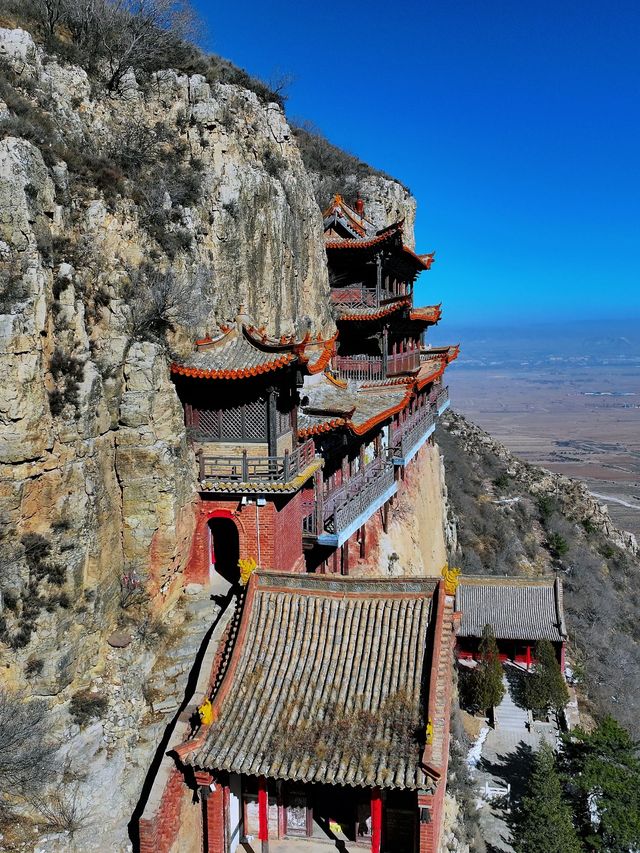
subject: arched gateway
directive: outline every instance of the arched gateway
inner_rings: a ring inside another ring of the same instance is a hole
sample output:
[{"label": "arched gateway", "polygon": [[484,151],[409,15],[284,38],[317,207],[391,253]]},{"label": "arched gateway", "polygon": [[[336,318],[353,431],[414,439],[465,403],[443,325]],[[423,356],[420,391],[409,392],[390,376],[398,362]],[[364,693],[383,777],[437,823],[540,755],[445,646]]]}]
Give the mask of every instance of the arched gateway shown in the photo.
[{"label": "arched gateway", "polygon": [[213,580],[216,573],[230,583],[235,585],[239,580],[240,576],[238,564],[240,553],[239,532],[231,514],[223,511],[214,515],[208,522],[210,553],[211,579]]}]

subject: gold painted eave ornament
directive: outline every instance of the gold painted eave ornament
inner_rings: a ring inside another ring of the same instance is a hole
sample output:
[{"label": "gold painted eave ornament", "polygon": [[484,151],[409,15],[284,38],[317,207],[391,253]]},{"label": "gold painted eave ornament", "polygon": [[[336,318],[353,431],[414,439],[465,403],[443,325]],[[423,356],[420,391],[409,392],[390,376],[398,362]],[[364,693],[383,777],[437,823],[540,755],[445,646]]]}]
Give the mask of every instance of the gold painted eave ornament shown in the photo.
[{"label": "gold painted eave ornament", "polygon": [[442,570],[441,574],[444,580],[444,587],[446,595],[454,596],[457,590],[461,573],[461,569],[452,567],[450,568],[448,564],[445,564]]}]

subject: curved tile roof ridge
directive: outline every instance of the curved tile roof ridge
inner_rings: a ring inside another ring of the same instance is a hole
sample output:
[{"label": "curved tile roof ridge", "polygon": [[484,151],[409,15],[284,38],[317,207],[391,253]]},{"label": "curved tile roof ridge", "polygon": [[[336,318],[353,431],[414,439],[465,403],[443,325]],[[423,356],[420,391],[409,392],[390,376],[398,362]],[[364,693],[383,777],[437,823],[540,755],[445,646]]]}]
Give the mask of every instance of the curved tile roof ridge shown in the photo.
[{"label": "curved tile roof ridge", "polygon": [[394,239],[398,232],[402,230],[400,225],[396,224],[395,226],[391,226],[383,232],[371,237],[343,239],[333,239],[329,237],[325,241],[325,248],[330,250],[341,249],[360,249],[372,247]]},{"label": "curved tile roof ridge", "polygon": [[214,379],[236,379],[253,377],[285,367],[297,361],[306,367],[309,373],[321,372],[328,365],[334,349],[337,333],[327,340],[318,335],[314,340],[309,331],[300,341],[293,335],[270,338],[265,331],[252,325],[222,326],[222,334],[214,338],[209,337],[196,341],[197,349],[182,363],[174,361],[170,366],[171,373],[193,378]]},{"label": "curved tile roof ridge", "polygon": [[442,318],[442,303],[437,305],[413,307],[410,310],[409,316],[410,320],[427,322],[432,323],[436,323]]}]

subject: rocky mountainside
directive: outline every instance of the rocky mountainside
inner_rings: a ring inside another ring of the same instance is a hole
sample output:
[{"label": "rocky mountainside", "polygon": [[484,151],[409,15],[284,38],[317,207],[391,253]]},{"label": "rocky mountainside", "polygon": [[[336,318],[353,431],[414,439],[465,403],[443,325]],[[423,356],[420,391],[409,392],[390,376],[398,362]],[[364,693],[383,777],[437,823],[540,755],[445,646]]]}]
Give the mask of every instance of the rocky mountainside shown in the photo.
[{"label": "rocky mountainside", "polygon": [[[140,82],[130,71],[116,91],[108,91],[79,66],[48,52],[23,28],[0,28],[0,355],[4,377],[0,390],[0,654],[4,682],[21,696],[43,698],[47,732],[66,744],[66,814],[71,807],[80,829],[76,849],[128,849],[126,827],[162,732],[186,685],[185,661],[195,654],[204,633],[203,604],[175,601],[191,544],[196,463],[187,443],[181,408],[167,369],[171,354],[189,352],[194,340],[236,316],[240,306],[272,334],[333,335],[320,207],[320,172],[309,171],[280,105],[253,90],[200,75],[158,70]],[[357,184],[372,217],[381,227],[404,215],[410,242],[416,203],[404,188],[372,171]],[[53,832],[44,849],[70,849],[70,836]],[[97,785],[111,793],[99,802],[90,793]],[[356,185],[347,167],[341,173],[348,191]],[[85,784],[88,762],[93,773],[90,788]],[[52,824],[49,800],[42,820]]]},{"label": "rocky mountainside", "polygon": [[[185,351],[217,324],[233,318],[241,305],[274,333],[332,333],[320,216],[304,166],[281,109],[234,85],[210,86],[202,77],[160,72],[143,91],[132,78],[121,95],[95,93],[85,72],[44,54],[24,30],[0,30],[0,52],[6,67],[0,112],[3,122],[0,161],[3,385],[0,394],[3,439],[0,451],[3,520],[14,540],[37,533],[53,548],[63,548],[68,593],[93,592],[88,612],[99,624],[111,618],[122,573],[150,574],[158,592],[180,568],[188,545],[193,474],[179,406],[167,369],[167,350]],[[74,645],[65,653],[67,662],[47,660],[46,680],[53,691],[73,676]],[[8,591],[17,596],[28,578],[28,562],[12,553]],[[79,669],[86,669],[94,649],[84,641]],[[65,635],[71,640],[77,629],[57,616]],[[14,623],[9,636],[25,628]]]},{"label": "rocky mountainside", "polygon": [[466,574],[531,575],[557,574],[563,580],[566,621],[569,634],[569,661],[577,678],[584,713],[607,711],[638,737],[638,697],[640,693],[640,635],[637,618],[640,601],[640,550],[633,536],[615,528],[605,508],[594,499],[583,484],[520,461],[482,430],[455,413],[449,413],[436,433],[444,457],[451,523],[457,528],[458,544],[451,558]]}]

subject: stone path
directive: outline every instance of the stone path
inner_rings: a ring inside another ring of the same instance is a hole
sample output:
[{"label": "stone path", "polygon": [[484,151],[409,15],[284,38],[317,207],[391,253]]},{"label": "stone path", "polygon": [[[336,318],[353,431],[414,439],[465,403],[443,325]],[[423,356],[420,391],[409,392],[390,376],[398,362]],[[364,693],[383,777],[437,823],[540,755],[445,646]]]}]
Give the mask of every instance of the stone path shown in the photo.
[{"label": "stone path", "polygon": [[154,711],[166,714],[174,714],[183,700],[188,679],[194,664],[195,657],[207,632],[221,613],[221,603],[230,585],[223,581],[224,587],[203,587],[194,584],[188,587],[184,595],[185,621],[181,627],[180,636],[166,652],[164,666],[157,665],[148,684],[153,696],[152,705]]},{"label": "stone path", "polygon": [[[505,677],[506,692],[502,704],[495,709],[496,728],[490,730],[483,745],[480,760],[475,771],[478,791],[482,790],[487,782],[492,787],[505,788],[510,783],[512,801],[520,796],[527,778],[533,756],[542,742],[546,741],[555,748],[558,731],[553,723],[534,722],[530,731],[524,726],[528,719],[528,713],[514,702],[512,694],[513,682],[509,683]],[[490,853],[514,853],[510,842],[510,834],[506,821],[508,814],[500,801],[486,802],[480,798],[479,820],[483,837],[487,843]]]}]

